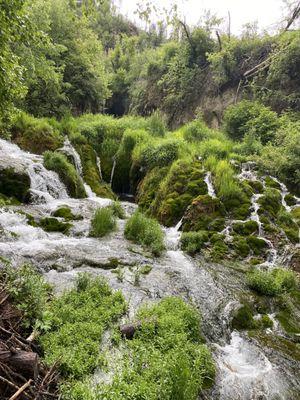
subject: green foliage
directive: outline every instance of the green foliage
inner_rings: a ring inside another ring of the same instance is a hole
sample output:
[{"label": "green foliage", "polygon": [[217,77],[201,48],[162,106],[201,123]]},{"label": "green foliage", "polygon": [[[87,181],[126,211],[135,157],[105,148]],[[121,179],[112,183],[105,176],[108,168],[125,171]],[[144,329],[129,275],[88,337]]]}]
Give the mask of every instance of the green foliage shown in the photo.
[{"label": "green foliage", "polygon": [[162,398],[168,400],[195,400],[198,396],[201,389],[212,385],[215,371],[211,355],[207,347],[201,343],[199,315],[196,310],[185,304],[180,298],[166,298],[154,306],[142,308],[138,313],[137,317],[142,323],[141,328],[131,341],[126,341],[126,351],[123,361],[124,365],[121,372],[117,373],[112,383],[98,388],[100,397],[107,400],[126,399],[146,399],[157,400]]},{"label": "green foliage", "polygon": [[50,123],[47,119],[37,119],[25,113],[20,113],[14,118],[11,129],[13,141],[17,143],[24,150],[37,154],[41,154],[47,150],[54,151],[63,145],[63,138],[57,128]]},{"label": "green foliage", "polygon": [[120,202],[118,201],[113,201],[110,207],[111,207],[113,213],[117,218],[124,219],[126,218],[126,215],[124,210]]},{"label": "green foliage", "polygon": [[66,221],[75,220],[80,220],[84,218],[80,215],[74,215],[69,207],[65,206],[66,207],[61,207],[54,211],[53,216],[56,217],[65,219]]},{"label": "green foliage", "polygon": [[144,216],[141,212],[137,211],[131,217],[126,224],[124,233],[126,238],[135,242],[136,243],[141,244],[150,249],[155,256],[159,256],[165,248],[163,238],[163,233],[160,226],[156,220]]},{"label": "green foliage", "polygon": [[0,280],[2,284],[4,284],[6,291],[8,292],[13,303],[23,314],[22,324],[25,329],[32,329],[34,326],[38,328],[43,327],[42,320],[46,317],[45,310],[51,291],[50,285],[45,282],[41,274],[33,267],[29,265],[24,265],[18,268],[14,268],[8,265],[5,267],[0,269]]},{"label": "green foliage", "polygon": [[51,328],[39,339],[45,353],[44,357],[47,364],[51,365],[59,359],[59,368],[62,376],[69,380],[73,379],[79,380],[92,373],[96,367],[101,365],[101,359],[99,349],[103,332],[126,311],[126,306],[125,301],[120,292],[113,292],[102,278],[98,278],[92,277],[86,274],[79,274],[75,288],[65,293],[60,297],[54,299],[48,306],[48,320]]},{"label": "green foliage", "polygon": [[105,208],[101,208],[97,209],[91,221],[91,233],[90,231],[91,236],[98,237],[102,237],[116,230],[117,225],[116,224],[116,220],[114,210],[110,207],[103,207]]},{"label": "green foliage", "polygon": [[279,120],[276,113],[269,108],[262,105],[257,102],[253,102],[244,100],[235,105],[231,106],[226,110],[224,117],[224,123],[226,131],[232,139],[237,140],[243,139],[243,138],[247,133],[251,132],[265,144],[273,139],[274,139],[276,130],[279,126]]},{"label": "green foliage", "polygon": [[153,136],[163,137],[165,135],[166,131],[166,124],[163,117],[160,113],[156,111],[148,118],[147,123],[147,128],[146,128],[150,133]]},{"label": "green foliage", "polygon": [[255,236],[250,236],[246,239],[247,241],[247,243],[255,255],[260,256],[265,251],[268,246],[267,242],[264,240]]},{"label": "green foliage", "polygon": [[44,154],[44,164],[46,168],[55,171],[59,176],[61,180],[65,185],[70,196],[77,198],[82,198],[86,197],[85,190],[82,181],[80,177],[77,173],[74,167],[63,154],[56,152],[46,151]]},{"label": "green foliage", "polygon": [[258,225],[256,221],[249,220],[244,223],[240,222],[233,224],[233,226],[232,227],[234,232],[240,235],[248,236],[249,235],[254,233],[258,231]]},{"label": "green foliage", "polygon": [[274,218],[277,215],[281,208],[281,196],[280,192],[276,189],[267,188],[265,191],[263,196],[259,199],[259,203],[261,207],[261,211],[263,212],[267,212],[270,216]]},{"label": "green foliage", "polygon": [[269,271],[256,270],[248,274],[248,284],[250,288],[254,290],[260,294],[270,296],[274,296],[285,292],[294,289],[297,285],[297,279],[296,274],[292,271],[282,268],[276,268]]},{"label": "green foliage", "polygon": [[183,232],[181,238],[181,247],[182,249],[190,254],[194,254],[201,251],[205,244],[208,240],[208,233],[205,231],[201,231],[197,232]]},{"label": "green foliage", "polygon": [[249,305],[245,304],[241,307],[234,313],[233,318],[231,323],[233,329],[242,330],[254,329],[257,327],[257,323],[254,319],[253,317],[253,313]]}]

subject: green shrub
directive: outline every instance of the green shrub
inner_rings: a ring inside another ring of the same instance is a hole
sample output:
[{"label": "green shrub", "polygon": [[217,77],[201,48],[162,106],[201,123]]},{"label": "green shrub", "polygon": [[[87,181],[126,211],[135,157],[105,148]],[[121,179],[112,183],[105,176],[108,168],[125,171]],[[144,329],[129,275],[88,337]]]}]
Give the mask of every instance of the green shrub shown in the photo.
[{"label": "green shrub", "polygon": [[278,189],[268,188],[265,191],[263,196],[259,199],[259,203],[261,207],[261,212],[265,212],[269,213],[272,217],[276,217],[281,208],[281,195]]},{"label": "green shrub", "polygon": [[22,324],[25,329],[32,329],[32,327],[40,327],[43,319],[47,301],[48,301],[52,290],[50,285],[45,282],[41,274],[33,267],[29,265],[24,265],[19,268],[14,268],[8,265],[0,269],[0,281],[4,286],[6,291],[8,292],[13,303],[22,313]]},{"label": "green shrub", "polygon": [[197,232],[183,232],[181,238],[181,247],[182,249],[190,254],[194,254],[201,251],[204,245],[208,240],[208,233],[205,231],[201,231]]},{"label": "green shrub", "polygon": [[91,236],[98,237],[102,237],[115,230],[116,230],[116,219],[112,208],[110,207],[103,207],[105,208],[101,208],[97,209],[92,219],[91,224],[91,233],[90,231]]},{"label": "green shrub", "polygon": [[114,216],[118,217],[116,218],[125,219],[126,217],[126,215],[124,210],[120,202],[118,201],[113,201],[111,205],[110,206],[112,210]]},{"label": "green shrub", "polygon": [[244,223],[240,222],[233,224],[233,226],[232,227],[234,232],[240,235],[248,236],[249,235],[258,231],[258,223],[255,221],[249,220]]},{"label": "green shrub", "polygon": [[123,358],[123,366],[111,383],[98,388],[98,397],[110,400],[122,399],[181,400],[196,400],[201,390],[212,385],[215,373],[215,369],[210,352],[205,344],[201,344],[200,325],[199,317],[196,310],[185,304],[180,298],[166,298],[154,306],[142,308],[137,315],[138,320],[141,321],[141,327],[132,340],[125,342],[125,354]]},{"label": "green shrub", "polygon": [[12,139],[23,149],[37,154],[41,154],[47,150],[54,151],[63,145],[63,139],[56,127],[50,124],[48,120],[35,118],[25,113],[21,113],[16,116],[12,126]]},{"label": "green shrub", "polygon": [[65,293],[60,297],[56,298],[49,304],[48,311],[48,321],[50,328],[48,332],[41,336],[40,342],[44,351],[44,357],[47,364],[52,365],[59,359],[59,368],[62,376],[68,379],[74,379],[78,380],[93,372],[97,366],[101,365],[101,359],[99,351],[103,332],[126,311],[126,306],[125,301],[120,292],[113,292],[102,278],[98,278],[92,277],[86,274],[79,274],[75,288]]},{"label": "green shrub", "polygon": [[183,135],[184,139],[188,142],[198,142],[202,141],[208,137],[209,137],[210,130],[209,129],[202,120],[197,119],[189,123],[183,127]]},{"label": "green shrub", "polygon": [[247,243],[255,255],[260,256],[262,252],[266,251],[265,250],[268,246],[267,242],[264,240],[255,236],[250,236],[246,239],[247,241]]},{"label": "green shrub", "polygon": [[253,132],[256,137],[260,139],[263,144],[267,143],[275,137],[275,133],[279,125],[279,119],[276,113],[269,108],[262,105],[257,102],[253,102],[244,100],[227,108],[224,115],[224,122],[225,130],[233,140],[241,140],[248,132]]},{"label": "green shrub", "polygon": [[138,211],[137,210],[131,217],[126,224],[124,233],[126,238],[135,242],[136,243],[141,244],[147,247],[151,250],[153,254],[157,256],[161,254],[165,247],[164,244],[164,238],[163,233],[159,224],[155,219],[148,218]]},{"label": "green shrub", "polygon": [[276,268],[269,271],[265,271],[257,270],[248,274],[248,284],[250,288],[254,290],[260,294],[270,296],[274,296],[293,289],[297,286],[297,281],[296,274],[292,271],[282,268]]},{"label": "green shrub", "polygon": [[247,257],[250,251],[250,248],[245,239],[245,238],[239,236],[235,236],[233,240],[233,247],[235,251],[235,253],[243,258]]},{"label": "green shrub", "polygon": [[86,193],[81,179],[77,173],[74,167],[68,160],[64,155],[57,152],[46,151],[44,154],[44,164],[47,169],[55,171],[59,176],[61,180],[65,185],[70,196],[77,198],[82,198],[86,197]]},{"label": "green shrub", "polygon": [[166,123],[164,118],[160,113],[159,111],[155,111],[147,120],[146,125],[146,130],[148,130],[152,136],[155,136],[162,137],[165,135],[166,131]]}]

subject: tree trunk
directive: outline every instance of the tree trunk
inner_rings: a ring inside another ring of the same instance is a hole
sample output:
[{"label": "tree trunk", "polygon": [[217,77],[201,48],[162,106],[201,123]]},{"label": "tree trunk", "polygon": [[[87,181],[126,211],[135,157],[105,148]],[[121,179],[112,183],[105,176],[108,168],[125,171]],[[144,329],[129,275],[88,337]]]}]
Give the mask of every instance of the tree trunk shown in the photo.
[{"label": "tree trunk", "polygon": [[25,377],[36,379],[38,375],[39,371],[39,359],[37,353],[15,350],[17,351],[0,351],[0,361],[5,364],[6,364],[16,370]]}]

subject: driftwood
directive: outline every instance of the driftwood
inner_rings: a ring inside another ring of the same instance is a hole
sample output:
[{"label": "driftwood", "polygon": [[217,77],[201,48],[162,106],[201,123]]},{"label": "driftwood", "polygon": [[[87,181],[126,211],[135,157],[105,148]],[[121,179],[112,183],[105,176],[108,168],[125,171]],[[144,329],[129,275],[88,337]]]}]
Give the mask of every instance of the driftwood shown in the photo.
[{"label": "driftwood", "polygon": [[12,396],[11,396],[9,400],[15,400],[29,387],[32,382],[32,379],[31,379],[27,382],[26,382],[23,386],[18,389],[16,393]]}]

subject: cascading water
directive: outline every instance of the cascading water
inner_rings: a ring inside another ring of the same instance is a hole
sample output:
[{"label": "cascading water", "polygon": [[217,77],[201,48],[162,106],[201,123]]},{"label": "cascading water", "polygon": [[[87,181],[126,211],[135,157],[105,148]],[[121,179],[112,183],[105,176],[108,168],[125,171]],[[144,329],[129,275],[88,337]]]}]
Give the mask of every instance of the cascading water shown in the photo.
[{"label": "cascading water", "polygon": [[101,160],[99,156],[98,156],[96,152],[95,151],[96,159],[96,163],[98,170],[101,182],[103,179],[101,165]]},{"label": "cascading water", "polygon": [[[54,198],[47,188],[49,201],[45,198],[46,204],[35,204],[12,207],[9,212],[6,208],[0,208],[0,255],[9,259],[17,266],[25,262],[30,262],[44,272],[46,278],[59,292],[72,286],[77,272],[87,272],[107,278],[113,289],[122,291],[129,304],[129,316],[133,317],[137,308],[144,302],[154,301],[165,296],[180,296],[196,305],[201,310],[203,317],[202,326],[208,345],[212,348],[217,367],[216,386],[204,397],[211,400],[271,400],[275,399],[294,400],[286,391],[286,385],[300,391],[300,382],[284,356],[273,361],[270,357],[270,349],[265,350],[245,334],[231,332],[230,322],[232,313],[239,305],[239,298],[237,294],[242,287],[237,274],[232,274],[226,268],[198,260],[185,255],[179,248],[182,220],[176,226],[165,230],[167,252],[162,257],[153,259],[144,253],[140,247],[126,241],[123,234],[125,221],[119,219],[117,232],[100,240],[89,237],[90,221],[96,207],[110,205],[110,200],[97,198],[98,204],[92,199],[71,199],[66,196]],[[46,233],[40,228],[29,226],[25,213],[29,213],[37,219],[51,215],[61,205],[68,205],[74,214],[80,214],[84,219],[72,222],[73,226],[68,236],[58,233]],[[18,147],[7,142],[0,141],[0,160],[9,166],[13,163],[19,164],[27,170],[41,162],[41,158],[21,151]],[[152,270],[148,275],[142,276],[139,287],[133,284],[133,270],[136,266],[152,264]],[[109,269],[111,258],[120,260],[125,277],[122,281]],[[122,203],[129,216],[136,208],[134,204]],[[38,190],[44,190],[43,183],[34,182],[33,186]],[[254,213],[258,212],[256,205],[258,199],[253,199]],[[5,155],[11,153],[16,158],[13,162]],[[54,174],[57,180],[56,187],[62,187],[58,177]],[[49,180],[48,170],[42,171]]]},{"label": "cascading water", "polygon": [[214,189],[212,181],[211,172],[207,172],[205,176],[204,180],[207,185],[208,190],[208,194],[213,198],[216,198],[216,194]]},{"label": "cascading water", "polygon": [[110,185],[112,185],[115,171],[116,165],[117,160],[116,162],[116,156],[114,156],[113,159],[113,163],[111,173],[110,181]]},{"label": "cascading water", "polygon": [[68,198],[65,186],[63,184],[59,179],[58,175],[54,172],[46,169],[43,164],[43,158],[39,156],[23,151],[16,145],[2,139],[0,139],[0,162],[2,166],[25,172],[27,172],[30,178],[31,184],[30,191],[34,202],[46,203],[54,199],[59,199]]}]

